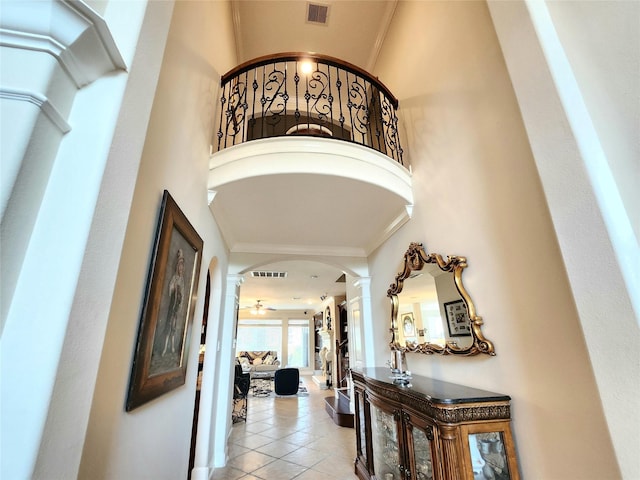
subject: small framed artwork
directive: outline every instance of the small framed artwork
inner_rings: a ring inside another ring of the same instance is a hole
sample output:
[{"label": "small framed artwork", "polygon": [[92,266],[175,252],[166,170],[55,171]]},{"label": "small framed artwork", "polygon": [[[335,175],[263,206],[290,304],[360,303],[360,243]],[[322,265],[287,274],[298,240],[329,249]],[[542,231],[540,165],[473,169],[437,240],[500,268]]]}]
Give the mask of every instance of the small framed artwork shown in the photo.
[{"label": "small framed artwork", "polygon": [[509,421],[495,423],[467,425],[462,426],[461,431],[464,444],[463,449],[463,460],[468,473],[466,477],[478,480],[520,480]]},{"label": "small framed artwork", "polygon": [[425,335],[425,329],[418,329],[418,336],[420,337],[424,337]]},{"label": "small framed artwork", "polygon": [[415,324],[413,313],[405,313],[401,314],[403,333],[405,338],[415,337],[416,333]]},{"label": "small framed artwork", "polygon": [[456,301],[443,303],[446,316],[449,333],[450,337],[471,336],[471,326],[466,306],[463,300],[458,300]]},{"label": "small framed artwork", "polygon": [[190,329],[194,313],[203,245],[203,241],[166,189],[163,196],[144,298],[133,361],[126,405],[127,412],[184,384],[186,375]]}]

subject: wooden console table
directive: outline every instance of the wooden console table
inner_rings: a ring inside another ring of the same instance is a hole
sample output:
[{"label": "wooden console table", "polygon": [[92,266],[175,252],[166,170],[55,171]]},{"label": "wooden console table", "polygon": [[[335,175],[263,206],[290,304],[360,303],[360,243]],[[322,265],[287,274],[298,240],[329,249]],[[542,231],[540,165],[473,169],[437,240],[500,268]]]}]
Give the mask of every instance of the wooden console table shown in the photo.
[{"label": "wooden console table", "polygon": [[472,480],[479,478],[502,480],[520,480],[511,429],[509,396],[417,376],[412,377],[410,386],[395,384],[387,367],[352,371],[356,411],[357,456],[355,462],[355,472],[361,480]]}]

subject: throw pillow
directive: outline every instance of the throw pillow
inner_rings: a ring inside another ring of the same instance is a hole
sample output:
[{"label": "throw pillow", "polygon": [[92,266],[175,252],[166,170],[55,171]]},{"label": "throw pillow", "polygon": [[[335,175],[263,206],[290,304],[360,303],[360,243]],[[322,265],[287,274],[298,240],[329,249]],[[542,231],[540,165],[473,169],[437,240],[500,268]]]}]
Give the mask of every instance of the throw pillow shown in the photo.
[{"label": "throw pillow", "polygon": [[274,361],[274,359],[272,355],[267,355],[263,363],[266,365],[273,365]]},{"label": "throw pillow", "polygon": [[263,362],[261,358],[256,358],[255,360],[254,358],[253,364],[254,366],[259,365],[261,365]]}]

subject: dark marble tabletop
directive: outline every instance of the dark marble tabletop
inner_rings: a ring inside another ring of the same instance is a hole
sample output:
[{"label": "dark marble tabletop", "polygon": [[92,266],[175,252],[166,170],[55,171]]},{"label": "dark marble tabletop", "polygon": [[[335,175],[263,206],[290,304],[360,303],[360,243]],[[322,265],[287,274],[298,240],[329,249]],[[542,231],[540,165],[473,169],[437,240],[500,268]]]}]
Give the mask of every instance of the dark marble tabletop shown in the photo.
[{"label": "dark marble tabletop", "polygon": [[436,404],[458,404],[484,402],[509,401],[510,397],[507,395],[451,383],[413,374],[409,386],[394,384],[389,368],[377,367],[379,368],[365,368],[355,373],[360,373],[368,379],[388,384],[388,387],[396,388],[400,391],[419,395]]}]

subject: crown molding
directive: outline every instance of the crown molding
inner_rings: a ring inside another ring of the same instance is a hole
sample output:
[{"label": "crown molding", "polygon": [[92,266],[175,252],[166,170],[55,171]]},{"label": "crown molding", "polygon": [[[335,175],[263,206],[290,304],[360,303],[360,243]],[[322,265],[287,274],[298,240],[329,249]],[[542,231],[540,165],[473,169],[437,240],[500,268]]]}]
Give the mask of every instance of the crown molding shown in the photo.
[{"label": "crown molding", "polygon": [[241,63],[245,59],[242,57],[243,51],[243,44],[241,34],[241,18],[237,0],[231,1],[232,17],[233,27],[235,43],[235,50],[237,63]]},{"label": "crown molding", "polygon": [[343,257],[366,257],[364,249],[359,248],[333,247],[316,245],[297,245],[246,243],[236,243],[230,250],[231,253],[249,253],[270,254],[283,255],[281,254],[294,255],[307,255],[320,256]]},{"label": "crown molding", "polygon": [[367,247],[366,252],[367,256],[373,252],[388,239],[398,230],[411,219],[413,210],[413,205],[406,205],[404,209],[400,212],[396,218],[391,221],[387,227],[381,232],[379,236],[373,239]]},{"label": "crown molding", "polygon": [[378,31],[377,37],[371,50],[370,56],[368,60],[367,69],[369,71],[374,71],[382,46],[386,37],[397,7],[398,1],[394,0],[394,1],[387,2],[385,14],[382,20],[382,24]]}]

